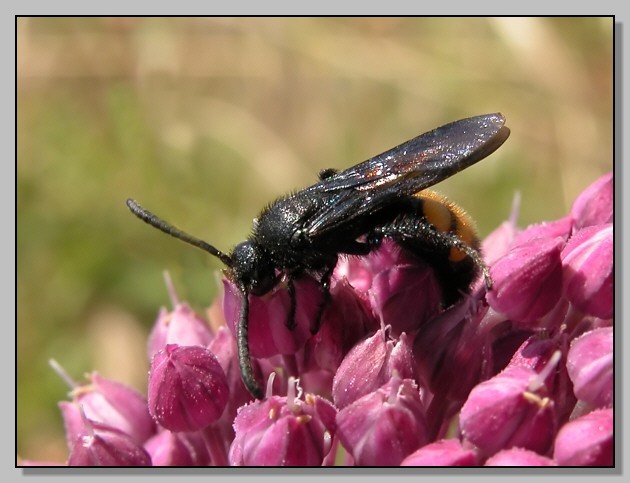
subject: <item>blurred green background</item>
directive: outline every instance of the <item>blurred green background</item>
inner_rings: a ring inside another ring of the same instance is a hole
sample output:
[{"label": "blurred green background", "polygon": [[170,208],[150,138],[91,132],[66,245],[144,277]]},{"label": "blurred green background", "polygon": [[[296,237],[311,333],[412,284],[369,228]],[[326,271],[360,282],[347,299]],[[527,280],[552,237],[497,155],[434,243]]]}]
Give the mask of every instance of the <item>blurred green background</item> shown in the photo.
[{"label": "blurred green background", "polygon": [[161,305],[170,305],[161,272],[169,269],[180,297],[202,312],[216,296],[218,261],[146,226],[129,214],[124,203],[130,195],[166,219],[225,250],[245,238],[258,211],[277,196],[312,183],[321,168],[345,168],[448,121],[484,113],[502,111],[513,134],[503,147],[488,159],[439,185],[439,189],[469,211],[484,237],[508,216],[515,191],[522,193],[520,225],[562,217],[577,194],[613,166],[613,18],[19,18],[17,22],[18,138],[17,187],[18,228],[17,277],[17,450],[23,458],[62,461],[67,457],[57,402],[68,390],[47,364],[54,357],[75,379],[94,369],[146,392],[145,338]]}]

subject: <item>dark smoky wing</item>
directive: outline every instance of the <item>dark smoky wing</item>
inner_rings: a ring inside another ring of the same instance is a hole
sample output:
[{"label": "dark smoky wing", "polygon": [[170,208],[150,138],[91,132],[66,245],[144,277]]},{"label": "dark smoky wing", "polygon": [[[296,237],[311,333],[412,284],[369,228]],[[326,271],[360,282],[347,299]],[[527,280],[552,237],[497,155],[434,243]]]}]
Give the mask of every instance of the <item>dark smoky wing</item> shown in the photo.
[{"label": "dark smoky wing", "polygon": [[445,179],[486,157],[497,149],[510,136],[502,114],[496,113],[459,120],[423,134],[370,159],[327,178],[305,190],[315,196],[319,193],[327,193],[328,203],[307,221],[303,229],[311,237],[316,237],[358,217],[374,212],[399,197],[412,195]]},{"label": "dark smoky wing", "polygon": [[384,185],[394,184],[406,179],[414,180],[406,194],[412,194],[447,178],[486,157],[499,147],[508,138],[509,130],[504,126],[505,120],[502,115],[497,113],[464,119],[442,126],[403,143],[383,153],[327,178],[308,189],[327,192],[351,188],[357,190],[368,190]]}]

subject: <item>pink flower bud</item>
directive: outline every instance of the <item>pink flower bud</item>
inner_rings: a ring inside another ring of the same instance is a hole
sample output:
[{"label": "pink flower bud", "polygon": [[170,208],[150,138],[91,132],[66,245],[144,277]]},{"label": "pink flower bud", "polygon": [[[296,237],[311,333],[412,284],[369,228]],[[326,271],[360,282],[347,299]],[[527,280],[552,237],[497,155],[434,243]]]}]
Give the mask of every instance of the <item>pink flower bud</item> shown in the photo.
[{"label": "pink flower bud", "polygon": [[226,405],[229,395],[229,390],[224,373],[215,356],[208,350],[199,346],[179,346],[170,343],[163,350],[156,353],[152,360],[149,378],[148,399],[149,410],[154,419],[164,427],[172,431],[194,431],[204,428],[220,417]]},{"label": "pink flower bud", "polygon": [[401,462],[400,466],[439,466],[443,467],[458,466],[478,466],[477,457],[474,450],[464,448],[459,440],[455,439],[443,439],[423,446],[408,456]]},{"label": "pink flower bud", "polygon": [[556,437],[553,452],[553,458],[561,466],[612,466],[614,461],[613,412],[613,408],[607,408],[594,411],[569,422],[560,428]]},{"label": "pink flower bud", "polygon": [[590,226],[579,231],[571,238],[562,252],[562,261],[564,272],[564,283],[566,297],[579,309],[584,313],[605,319],[612,318],[613,311],[613,224]]},{"label": "pink flower bud", "polygon": [[544,222],[537,224],[532,224],[518,234],[515,238],[513,245],[515,247],[531,242],[537,243],[541,239],[551,239],[560,238],[566,242],[571,234],[573,220],[570,216],[566,216],[557,220]]},{"label": "pink flower bud", "polygon": [[[342,257],[337,265],[334,274],[335,280],[345,279],[361,294],[365,294],[369,299],[373,311],[381,320],[381,326],[390,325],[394,335],[417,329],[421,323],[439,311],[442,297],[442,290],[436,279],[434,271],[428,264],[402,249],[392,240],[386,238],[378,249],[363,257]],[[422,293],[422,297],[418,298],[418,293]]]},{"label": "pink flower bud", "polygon": [[561,353],[566,350],[563,337],[547,338],[539,333],[528,338],[514,353],[506,368],[520,367],[529,369],[537,373],[536,383],[545,386],[547,396],[554,401],[554,408],[557,420],[561,421],[570,414],[575,406],[576,399],[570,390],[571,385]]},{"label": "pink flower bud", "polygon": [[335,432],[335,409],[327,400],[308,393],[303,400],[294,396],[295,384],[290,382],[288,397],[271,396],[261,401],[255,401],[240,409],[234,421],[235,438],[230,449],[229,460],[231,465],[242,466],[320,466],[331,447],[331,442]]},{"label": "pink flower bud", "polygon": [[575,221],[575,226],[577,230],[585,227],[594,225],[612,223],[614,218],[613,207],[613,195],[614,191],[613,180],[613,173],[612,172],[602,176],[582,192],[576,199],[571,209],[571,215]]},{"label": "pink flower bud", "polygon": [[428,441],[428,432],[423,407],[416,384],[412,380],[393,377],[389,382],[374,392],[366,395],[342,409],[337,413],[338,436],[344,447],[349,451],[357,465],[382,466],[400,465],[403,459]]},{"label": "pink flower bud", "polygon": [[[531,336],[517,348],[507,366],[507,368],[516,367],[528,368],[536,373],[541,373],[554,355],[559,350],[559,346],[556,340],[547,338],[538,334]],[[554,381],[553,378],[556,372],[555,368],[545,373],[546,379],[542,381],[548,389],[552,389]]]},{"label": "pink flower bud", "polygon": [[139,393],[133,389],[121,383],[103,377],[94,371],[89,377],[92,384],[76,387],[71,393],[75,402],[81,406],[86,417],[92,420],[120,430],[126,433],[135,440],[138,444],[142,444],[155,433],[155,425],[148,411],[146,399]]},{"label": "pink flower bud", "polygon": [[207,466],[212,463],[201,432],[186,432],[174,433],[167,430],[163,430],[146,442],[144,446],[148,453],[150,454],[153,466]]},{"label": "pink flower bud", "polygon": [[493,454],[502,449],[520,447],[543,453],[550,447],[554,433],[555,415],[553,402],[544,395],[546,387],[532,383],[539,377],[533,370],[523,367],[509,367],[498,375],[474,387],[460,412],[460,425],[463,436],[487,454]]},{"label": "pink flower bud", "polygon": [[333,399],[337,408],[343,408],[363,396],[376,390],[390,380],[395,373],[401,378],[414,379],[413,368],[415,364],[412,353],[411,344],[406,334],[402,333],[398,341],[391,339],[386,330],[379,330],[373,335],[356,345],[345,357],[335,375],[332,388]]},{"label": "pink flower bud", "polygon": [[573,382],[575,395],[579,399],[586,402],[595,408],[612,407],[613,399],[613,370],[614,366],[613,349],[613,331],[612,327],[594,329],[582,335],[572,341],[567,358],[567,367],[569,376]]},{"label": "pink flower bud", "polygon": [[309,339],[304,348],[304,369],[308,371],[322,369],[334,373],[349,350],[362,338],[368,333],[377,329],[379,325],[376,319],[372,314],[369,305],[350,285],[346,280],[334,280],[331,290],[331,302],[324,312],[320,330]]},{"label": "pink flower bud", "polygon": [[68,466],[151,466],[151,460],[149,454],[127,434],[117,429],[104,424],[89,420],[75,403],[64,403],[60,403],[64,417],[71,414],[80,414],[81,422],[75,421],[73,438],[70,445],[70,454],[68,460]]},{"label": "pink flower bud", "polygon": [[175,344],[183,346],[190,346],[197,345],[205,347],[209,344],[213,337],[210,329],[208,323],[195,314],[193,310],[186,303],[178,303],[171,313],[162,307],[149,337],[147,346],[148,350],[149,359],[151,359],[155,353],[162,349],[168,344]]},{"label": "pink flower bud", "polygon": [[374,312],[380,319],[383,326],[391,326],[392,333],[395,337],[403,332],[411,332],[417,330],[421,324],[439,312],[442,300],[442,291],[432,268],[426,263],[419,259],[415,259],[408,261],[402,257],[396,264],[376,274],[373,278],[369,294],[370,301]]},{"label": "pink flower bud", "polygon": [[68,466],[129,466],[133,467],[144,466],[151,466],[151,459],[147,452],[124,433],[113,430],[108,431],[101,428],[99,430],[95,430],[93,434],[82,436],[75,444],[69,456],[68,462]]},{"label": "pink flower bud", "polygon": [[494,283],[493,289],[487,293],[486,298],[491,307],[514,321],[531,322],[541,317],[551,310],[557,303],[562,293],[562,269],[560,254],[565,241],[558,237],[553,239],[541,238],[532,240],[512,248],[509,253],[497,261],[491,268],[491,273]]},{"label": "pink flower bud", "polygon": [[85,426],[85,419],[81,412],[80,406],[74,402],[64,401],[59,401],[58,406],[62,415],[64,426],[67,448],[71,450],[77,438],[84,434]]},{"label": "pink flower bud", "polygon": [[488,312],[488,308],[468,297],[427,322],[417,335],[414,342],[413,350],[419,374],[431,390],[442,397],[457,400],[464,400],[472,388],[479,382],[484,358],[484,347],[488,338],[488,331],[492,324],[483,324],[485,314]]},{"label": "pink flower bud", "polygon": [[502,466],[517,467],[540,466],[557,466],[556,462],[549,458],[532,451],[521,448],[511,448],[500,451],[486,460],[484,466]]}]

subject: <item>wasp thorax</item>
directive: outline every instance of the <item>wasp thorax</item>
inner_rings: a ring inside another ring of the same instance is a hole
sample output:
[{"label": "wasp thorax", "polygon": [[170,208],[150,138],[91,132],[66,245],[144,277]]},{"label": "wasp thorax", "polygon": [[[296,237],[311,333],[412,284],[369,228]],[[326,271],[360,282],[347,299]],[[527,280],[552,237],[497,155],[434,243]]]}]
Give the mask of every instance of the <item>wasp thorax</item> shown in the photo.
[{"label": "wasp thorax", "polygon": [[234,280],[238,283],[243,285],[248,292],[257,295],[262,295],[270,291],[274,286],[276,282],[275,267],[267,253],[256,243],[248,240],[235,246],[230,257],[232,261],[231,269]]}]

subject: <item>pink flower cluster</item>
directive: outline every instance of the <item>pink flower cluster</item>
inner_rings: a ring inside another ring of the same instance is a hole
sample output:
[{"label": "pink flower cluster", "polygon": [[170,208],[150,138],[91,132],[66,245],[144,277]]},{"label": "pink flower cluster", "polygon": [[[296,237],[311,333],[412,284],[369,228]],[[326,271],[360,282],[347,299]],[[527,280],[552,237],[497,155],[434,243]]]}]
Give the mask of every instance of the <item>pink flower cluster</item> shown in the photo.
[{"label": "pink flower cluster", "polygon": [[322,298],[317,279],[306,276],[296,282],[295,329],[285,326],[291,298],[283,285],[261,298],[250,296],[250,346],[255,376],[266,385],[266,398],[254,401],[241,382],[234,335],[240,307],[238,289],[224,279],[223,318],[215,315],[209,325],[184,303],[176,303],[172,313],[162,309],[149,340],[150,369],[147,398],[120,384],[93,374],[89,384],[74,388],[71,401],[60,403],[69,447],[68,465],[175,465],[326,466],[330,465],[411,466],[613,466],[613,178],[611,173],[598,180],[580,195],[566,218],[518,230],[514,220],[506,222],[484,241],[484,253],[495,285],[487,294],[480,281],[459,303],[443,309],[440,288],[429,266],[388,242],[369,256],[341,258],[332,279],[331,300],[316,334],[310,332]]}]

